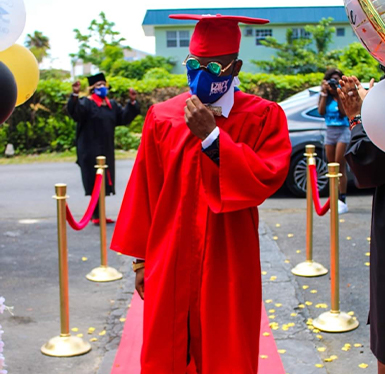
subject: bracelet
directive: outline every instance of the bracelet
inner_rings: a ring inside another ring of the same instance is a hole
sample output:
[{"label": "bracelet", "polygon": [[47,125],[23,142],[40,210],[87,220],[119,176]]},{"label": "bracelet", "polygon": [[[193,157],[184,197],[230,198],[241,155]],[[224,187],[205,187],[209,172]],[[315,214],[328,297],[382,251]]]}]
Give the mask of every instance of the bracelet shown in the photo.
[{"label": "bracelet", "polygon": [[360,114],[358,115],[353,116],[355,117],[350,118],[349,122],[350,126],[349,124],[349,129],[352,130],[356,125],[361,124],[362,124],[362,119]]},{"label": "bracelet", "polygon": [[144,261],[142,262],[133,262],[132,264],[132,268],[134,272],[135,272],[140,269],[145,267],[145,263]]},{"label": "bracelet", "polygon": [[70,95],[77,97],[79,96],[79,94],[73,93]]},{"label": "bracelet", "polygon": [[328,95],[328,94],[321,91],[320,94],[322,97],[327,97]]}]

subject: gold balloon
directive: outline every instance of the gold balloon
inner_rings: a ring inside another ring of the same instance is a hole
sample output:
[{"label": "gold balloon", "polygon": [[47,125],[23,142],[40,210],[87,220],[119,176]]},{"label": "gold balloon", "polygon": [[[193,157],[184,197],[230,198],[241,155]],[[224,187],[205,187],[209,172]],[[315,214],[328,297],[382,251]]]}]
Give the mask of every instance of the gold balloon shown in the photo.
[{"label": "gold balloon", "polygon": [[378,61],[383,65],[385,65],[385,0],[344,0],[345,7],[349,20],[354,31],[361,42],[371,54]]},{"label": "gold balloon", "polygon": [[15,44],[5,50],[0,52],[0,61],[4,63],[9,68],[13,74],[16,82],[18,94],[17,96],[16,107],[27,101],[32,96],[36,89],[39,81],[39,70],[38,63],[34,55],[26,48],[19,45]]}]

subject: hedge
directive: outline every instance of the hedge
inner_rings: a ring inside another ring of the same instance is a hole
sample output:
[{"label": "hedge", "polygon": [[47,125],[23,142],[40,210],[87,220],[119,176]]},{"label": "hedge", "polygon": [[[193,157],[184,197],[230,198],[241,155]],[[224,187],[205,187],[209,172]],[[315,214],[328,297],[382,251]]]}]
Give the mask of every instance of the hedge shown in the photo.
[{"label": "hedge", "polygon": [[[59,152],[73,148],[75,144],[75,122],[66,114],[66,103],[71,92],[71,83],[55,79],[40,80],[36,92],[30,100],[16,109],[5,125],[0,126],[0,155],[3,155],[7,143],[12,143],[17,153]],[[120,127],[116,129],[116,149],[137,149],[140,141],[140,136],[145,114],[151,105],[168,99],[188,90],[186,75],[174,75],[161,68],[154,68],[147,72],[141,81],[122,77],[112,77],[108,79],[110,86],[111,96],[124,105],[128,98],[128,88],[133,87],[138,93],[138,99],[141,104],[142,115],[137,117],[129,127]],[[251,93],[278,102],[308,87],[319,85],[322,80],[323,74],[315,74],[288,76],[278,76],[266,74],[240,73],[241,91]],[[83,96],[87,94],[87,83],[85,78],[81,80]]]}]

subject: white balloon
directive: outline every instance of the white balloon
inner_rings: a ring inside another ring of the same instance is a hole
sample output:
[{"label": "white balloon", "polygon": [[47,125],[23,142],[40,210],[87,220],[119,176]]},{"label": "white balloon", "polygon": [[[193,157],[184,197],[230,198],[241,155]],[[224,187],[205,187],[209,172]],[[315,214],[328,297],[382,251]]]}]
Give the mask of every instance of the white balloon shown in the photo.
[{"label": "white balloon", "polygon": [[385,152],[385,108],[384,104],[385,98],[385,79],[374,86],[369,92],[365,98],[363,102],[361,113],[363,126],[368,136],[372,143]]},{"label": "white balloon", "polygon": [[24,4],[23,0],[0,0],[0,52],[8,48],[14,44],[21,34],[23,32],[26,20],[26,13]]},{"label": "white balloon", "polygon": [[348,18],[355,33],[362,44],[368,51],[380,64],[385,65],[385,44],[382,37],[385,35],[385,0],[344,0],[345,8]]}]

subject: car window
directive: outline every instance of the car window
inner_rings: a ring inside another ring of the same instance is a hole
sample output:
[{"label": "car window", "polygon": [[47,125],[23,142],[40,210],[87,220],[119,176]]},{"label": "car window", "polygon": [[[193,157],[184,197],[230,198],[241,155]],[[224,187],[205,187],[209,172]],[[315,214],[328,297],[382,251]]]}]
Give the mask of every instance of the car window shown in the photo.
[{"label": "car window", "polygon": [[325,118],[319,114],[318,109],[316,106],[315,108],[314,108],[310,110],[305,113],[307,116],[319,118]]}]

